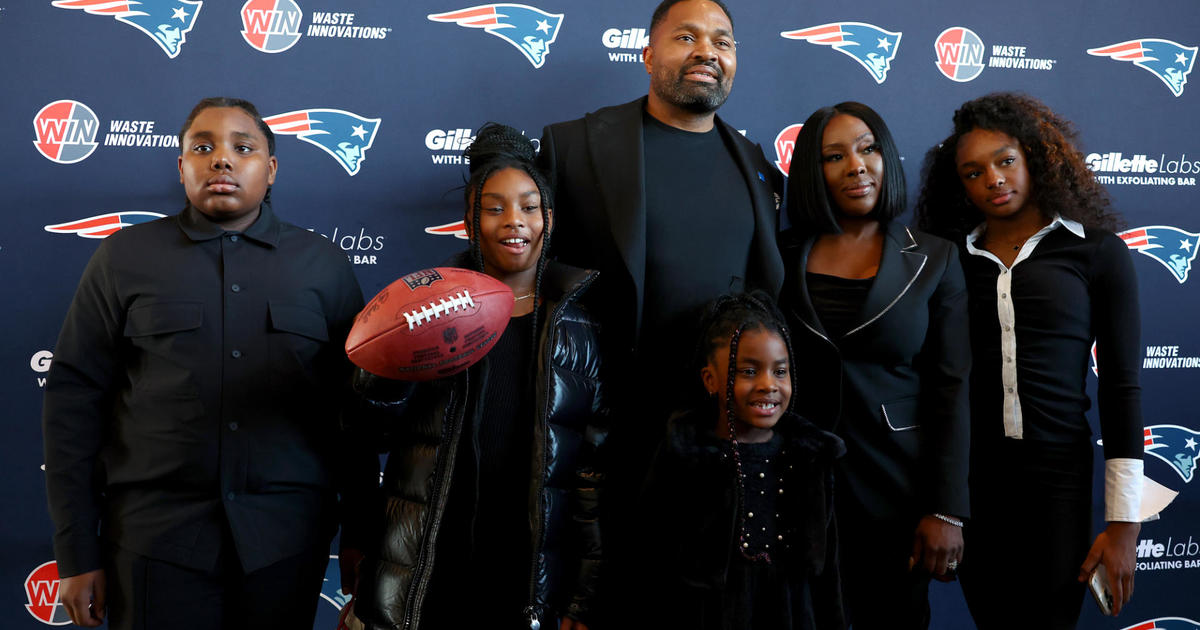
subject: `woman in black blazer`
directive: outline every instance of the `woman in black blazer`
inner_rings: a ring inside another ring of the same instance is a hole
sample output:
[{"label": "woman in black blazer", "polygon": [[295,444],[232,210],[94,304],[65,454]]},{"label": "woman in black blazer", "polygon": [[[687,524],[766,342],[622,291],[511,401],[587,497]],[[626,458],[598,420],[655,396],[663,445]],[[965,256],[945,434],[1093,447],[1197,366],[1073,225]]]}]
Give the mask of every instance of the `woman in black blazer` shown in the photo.
[{"label": "woman in black blazer", "polygon": [[905,209],[905,183],[898,152],[883,119],[866,105],[849,102],[818,110],[805,122],[798,136],[790,169],[787,209],[792,227],[780,242],[787,272],[781,302],[793,330],[798,373],[797,411],[844,438],[848,451],[839,466],[835,502],[841,534],[840,555],[848,618],[856,630],[929,627],[928,582],[931,576],[950,580],[963,551],[961,526],[968,513],[967,474],[969,443],[967,379],[970,363],[965,283],[955,247],[947,241],[915,230],[893,220]]}]

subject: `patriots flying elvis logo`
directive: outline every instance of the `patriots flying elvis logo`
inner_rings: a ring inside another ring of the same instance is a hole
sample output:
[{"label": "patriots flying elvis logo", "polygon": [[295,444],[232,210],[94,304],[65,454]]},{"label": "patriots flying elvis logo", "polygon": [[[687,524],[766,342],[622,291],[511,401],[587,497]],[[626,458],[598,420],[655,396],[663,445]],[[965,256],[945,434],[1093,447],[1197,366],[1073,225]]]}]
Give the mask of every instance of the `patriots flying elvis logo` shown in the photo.
[{"label": "patriots flying elvis logo", "polygon": [[90,14],[110,16],[141,31],[154,40],[170,59],[177,57],[186,38],[186,34],[191,31],[203,2],[196,0],[54,0],[51,6],[67,9],[81,9]]},{"label": "patriots flying elvis logo", "polygon": [[350,600],[351,596],[344,593],[340,587],[341,582],[340,573],[340,567],[337,555],[331,555],[330,560],[327,565],[320,594],[320,598],[334,606],[337,610],[341,610]]},{"label": "patriots flying elvis logo", "polygon": [[465,222],[460,220],[455,222],[436,226],[431,226],[424,229],[425,233],[433,235],[446,236],[453,236],[457,238],[465,240],[468,238],[466,230]]},{"label": "patriots flying elvis logo", "polygon": [[1197,255],[1197,246],[1200,241],[1200,233],[1191,233],[1172,226],[1155,225],[1140,227],[1124,231],[1118,234],[1125,242],[1128,247],[1156,260],[1169,270],[1181,285],[1188,279],[1190,268]]},{"label": "patriots flying elvis logo", "polygon": [[1200,432],[1177,425],[1162,424],[1144,427],[1144,452],[1160,459],[1170,465],[1185,483],[1190,483],[1194,476],[1197,460],[1200,456]]},{"label": "patriots flying elvis logo", "polygon": [[790,31],[780,32],[784,38],[805,40],[813,44],[832,46],[836,50],[853,58],[869,72],[879,85],[886,80],[890,65],[896,54],[902,33],[887,31],[871,24],[856,22],[838,22]]},{"label": "patriots flying elvis logo", "polygon": [[152,221],[166,216],[160,213],[139,211],[117,212],[93,216],[78,220],[44,226],[45,231],[62,234],[74,234],[83,238],[102,239],[126,227],[137,224]]},{"label": "patriots flying elvis logo", "polygon": [[1192,70],[1198,47],[1188,47],[1169,40],[1148,38],[1128,41],[1103,47],[1087,49],[1088,55],[1107,57],[1120,61],[1128,61],[1156,75],[1171,91],[1174,96],[1178,97],[1182,95],[1187,76]]},{"label": "patriots flying elvis logo", "polygon": [[444,13],[426,15],[429,20],[437,22],[452,22],[467,28],[482,28],[488,33],[505,40],[518,49],[535,68],[540,68],[544,65],[550,46],[556,39],[558,31],[565,14],[550,14],[532,6],[517,4],[487,4]]},{"label": "patriots flying elvis logo", "polygon": [[350,176],[357,175],[365,158],[365,152],[370,149],[381,122],[380,118],[368,119],[348,111],[333,109],[306,109],[279,114],[264,119],[273,132],[280,135],[294,135],[303,141],[317,146],[338,161]]}]

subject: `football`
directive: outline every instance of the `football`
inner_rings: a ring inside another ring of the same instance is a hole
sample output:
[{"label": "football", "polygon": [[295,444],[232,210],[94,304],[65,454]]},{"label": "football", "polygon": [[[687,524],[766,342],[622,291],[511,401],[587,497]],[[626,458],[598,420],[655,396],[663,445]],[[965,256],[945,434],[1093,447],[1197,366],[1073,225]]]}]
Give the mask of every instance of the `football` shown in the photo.
[{"label": "football", "polygon": [[412,381],[433,380],[458,373],[477,362],[492,348],[507,326],[514,304],[514,294],[505,284],[485,274],[460,268],[440,267],[415,272],[402,277],[383,289],[368,303],[357,317],[344,347],[351,362],[372,373],[387,378]]}]

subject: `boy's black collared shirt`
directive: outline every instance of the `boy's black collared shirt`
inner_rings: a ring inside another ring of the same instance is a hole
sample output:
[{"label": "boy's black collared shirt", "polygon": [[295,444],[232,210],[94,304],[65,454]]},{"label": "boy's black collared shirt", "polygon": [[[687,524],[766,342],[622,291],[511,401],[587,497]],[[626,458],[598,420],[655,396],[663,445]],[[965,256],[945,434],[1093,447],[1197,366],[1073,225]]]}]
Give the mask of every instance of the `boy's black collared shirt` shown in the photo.
[{"label": "boy's black collared shirt", "polygon": [[47,381],[43,419],[48,497],[55,526],[55,551],[61,576],[69,576],[101,567],[99,536],[135,553],[201,570],[215,566],[226,520],[244,571],[253,571],[327,540],[334,527],[337,413],[350,368],[343,350],[345,337],[362,303],[361,292],[345,254],[321,236],[278,220],[266,203],[257,221],[243,233],[228,233],[190,207],[176,216],[124,229],[103,241],[85,270],[64,324]]}]

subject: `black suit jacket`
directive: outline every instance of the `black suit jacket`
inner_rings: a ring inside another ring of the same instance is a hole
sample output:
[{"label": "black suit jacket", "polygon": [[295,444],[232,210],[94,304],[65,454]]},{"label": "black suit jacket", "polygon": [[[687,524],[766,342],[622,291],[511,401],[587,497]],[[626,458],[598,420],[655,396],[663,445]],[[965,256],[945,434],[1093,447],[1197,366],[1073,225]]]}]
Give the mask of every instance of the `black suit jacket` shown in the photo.
[{"label": "black suit jacket", "polygon": [[[627,342],[626,351],[636,346],[643,316],[646,257],[646,208],[643,131],[643,114],[646,96],[625,104],[603,108],[582,118],[546,126],[541,142],[539,161],[552,178],[554,190],[555,224],[552,237],[552,247],[555,257],[569,264],[598,270],[602,273],[592,296],[592,309],[604,324],[614,330],[608,338]],[[783,280],[783,268],[776,242],[782,176],[767,161],[759,148],[718,117],[715,123],[744,175],[753,205],[755,228],[748,267],[747,288],[758,288],[777,296]],[[687,238],[687,226],[680,226],[680,238]]]},{"label": "black suit jacket", "polygon": [[797,411],[844,438],[848,451],[840,463],[844,501],[876,518],[908,521],[932,512],[968,516],[969,403],[967,381],[970,368],[969,334],[965,282],[956,250],[950,242],[892,222],[887,226],[880,266],[860,312],[860,324],[839,338],[830,338],[822,326],[808,294],[805,269],[815,237],[785,236],[782,249],[788,275],[781,300],[792,330],[798,375]]}]

